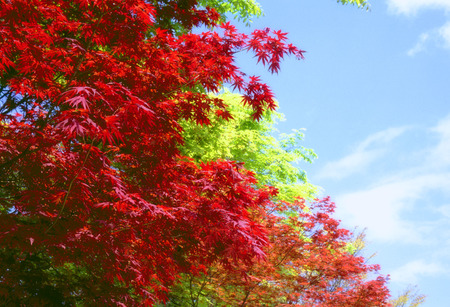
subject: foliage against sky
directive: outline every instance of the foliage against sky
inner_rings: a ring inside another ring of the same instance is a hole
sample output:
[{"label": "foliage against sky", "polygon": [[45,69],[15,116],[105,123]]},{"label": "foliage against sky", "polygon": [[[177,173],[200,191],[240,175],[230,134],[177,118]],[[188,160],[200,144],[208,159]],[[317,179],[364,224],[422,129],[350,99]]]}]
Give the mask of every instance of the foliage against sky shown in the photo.
[{"label": "foliage against sky", "polygon": [[[145,1],[81,1],[3,1],[1,7],[1,85],[2,97],[0,134],[2,138],[1,146],[2,192],[1,234],[2,238],[2,291],[12,304],[29,303],[34,299],[80,301],[93,300],[99,303],[130,302],[140,299],[164,298],[167,288],[180,272],[196,270],[191,264],[201,259],[206,263],[220,259],[225,264],[237,258],[251,261],[255,257],[264,257],[261,248],[267,240],[264,229],[248,217],[247,209],[264,205],[272,192],[255,189],[253,176],[232,162],[218,161],[197,165],[179,156],[178,147],[182,140],[177,120],[191,119],[199,123],[209,123],[208,115],[213,105],[223,118],[228,116],[222,102],[197,91],[196,86],[215,91],[226,82],[241,90],[259,118],[266,107],[275,108],[270,89],[255,77],[246,78],[233,64],[234,53],[240,50],[252,50],[269,62],[269,70],[276,71],[282,54],[301,55],[301,51],[286,43],[282,32],[255,31],[249,38],[239,34],[231,24],[223,24],[220,32],[175,36],[177,24],[188,30],[200,25],[214,25],[219,17],[215,11],[196,8],[194,0],[181,7],[173,0],[155,6]],[[65,274],[60,274],[71,263],[82,267],[89,276],[90,283],[80,282],[78,277],[67,283]],[[40,277],[43,282],[25,279],[28,275]]]},{"label": "foliage against sky", "polygon": [[218,159],[226,159],[244,163],[245,168],[254,172],[260,186],[269,185],[278,188],[277,199],[292,202],[299,197],[313,199],[317,189],[308,182],[305,172],[301,170],[298,163],[303,162],[311,163],[316,157],[315,153],[310,149],[305,148],[299,144],[305,135],[298,129],[289,135],[283,134],[280,139],[275,138],[276,130],[274,126],[276,122],[283,119],[283,115],[271,110],[267,110],[259,121],[253,121],[252,116],[253,112],[251,108],[241,105],[242,97],[237,94],[226,93],[218,96],[225,101],[232,116],[232,119],[225,120],[218,117],[213,119],[210,126],[202,126],[187,122],[182,122],[184,144],[181,149],[182,153],[198,161],[206,162]]},{"label": "foliage against sky", "polygon": [[[225,83],[241,92],[245,104],[251,107],[253,120],[261,119],[266,110],[274,110],[276,105],[269,87],[256,76],[247,76],[234,65],[235,53],[249,50],[272,73],[278,71],[283,56],[291,55],[302,58],[302,51],[288,42],[285,33],[267,29],[254,31],[248,36],[241,34],[230,23],[220,24],[221,16],[214,10],[196,6],[196,1],[149,1],[133,0],[113,1],[1,0],[0,5],[0,91],[0,168],[3,173],[0,190],[0,279],[0,294],[8,305],[74,304],[152,305],[156,300],[167,300],[169,289],[182,274],[200,275],[210,265],[232,268],[242,265],[251,266],[266,258],[271,239],[270,221],[277,218],[272,213],[288,203],[272,201],[278,192],[274,188],[258,186],[254,174],[235,162],[221,159],[198,163],[183,155],[179,148],[184,143],[181,122],[189,121],[208,126],[217,116],[228,120],[231,115],[223,99],[207,95],[207,91],[217,92]],[[297,236],[299,245],[307,245],[319,255],[326,253],[330,261],[340,261],[352,256],[340,250],[345,231],[336,231],[337,223],[326,214],[332,206],[323,201],[324,211],[304,215],[308,223],[294,229],[314,229],[310,239]],[[357,282],[351,291],[336,298],[340,301],[360,297],[359,289],[365,289],[358,273],[375,268],[361,266],[361,260],[356,260],[357,274],[347,267],[338,274]],[[385,279],[379,277],[363,298],[386,301]],[[329,302],[327,284],[320,284],[311,299]],[[200,34],[191,31],[197,27],[217,28]],[[332,266],[324,268],[327,273],[337,269]]]},{"label": "foliage against sky", "polygon": [[[219,96],[226,101],[233,119],[225,120],[218,119],[211,122],[211,126],[206,127],[187,122],[183,123],[185,143],[181,151],[199,161],[207,161],[222,158],[244,162],[245,167],[255,172],[255,177],[260,179],[260,184],[270,183],[282,191],[272,199],[285,201],[269,210],[277,214],[256,214],[257,218],[269,231],[270,248],[266,249],[267,257],[265,261],[251,265],[242,263],[236,266],[225,268],[219,264],[214,264],[199,275],[185,274],[178,284],[172,288],[167,306],[187,305],[192,306],[236,306],[265,304],[269,305],[290,304],[334,306],[339,303],[348,306],[370,305],[383,306],[386,302],[387,289],[380,286],[385,282],[382,277],[376,280],[367,280],[367,274],[379,267],[363,264],[362,258],[358,255],[360,243],[353,243],[347,230],[335,228],[340,224],[329,216],[333,211],[334,205],[325,200],[306,208],[304,203],[299,203],[294,200],[294,195],[303,197],[315,194],[315,190],[305,184],[306,176],[290,163],[299,158],[309,161],[315,156],[311,150],[306,150],[296,142],[290,142],[289,151],[284,150],[283,141],[279,141],[270,134],[274,132],[274,120],[281,117],[278,113],[271,111],[264,112],[262,120],[256,122],[251,119],[252,110],[240,104],[241,99],[239,95],[226,92]],[[323,234],[314,233],[314,227],[325,230]],[[316,284],[318,275],[324,280],[324,284]],[[314,240],[318,239],[328,242],[322,245]],[[319,246],[327,246],[329,255]],[[298,194],[283,191],[286,187]],[[290,139],[296,139],[298,131]],[[313,209],[317,205],[320,210]],[[306,221],[314,221],[311,225]]]}]

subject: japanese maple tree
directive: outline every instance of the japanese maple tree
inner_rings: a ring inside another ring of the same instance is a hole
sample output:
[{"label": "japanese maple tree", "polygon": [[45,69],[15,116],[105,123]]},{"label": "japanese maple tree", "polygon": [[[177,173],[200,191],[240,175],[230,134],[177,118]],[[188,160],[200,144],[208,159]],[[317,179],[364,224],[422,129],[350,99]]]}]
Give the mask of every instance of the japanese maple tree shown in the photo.
[{"label": "japanese maple tree", "polygon": [[[205,264],[215,261],[228,265],[238,260],[249,263],[264,256],[261,248],[267,243],[266,230],[250,218],[249,209],[259,207],[270,200],[271,190],[255,189],[255,178],[238,164],[223,160],[198,165],[179,154],[178,146],[182,143],[179,119],[190,119],[202,124],[210,124],[209,113],[213,107],[217,115],[226,118],[230,116],[222,100],[208,96],[204,91],[217,91],[224,83],[244,92],[244,102],[254,109],[254,119],[260,118],[264,109],[276,106],[270,89],[255,76],[247,76],[234,65],[235,52],[249,50],[274,73],[278,70],[280,61],[287,53],[302,58],[302,51],[287,43],[285,33],[267,29],[254,31],[249,37],[240,33],[229,23],[219,24],[220,16],[214,9],[199,7],[196,1],[88,0],[1,0],[0,5],[0,170],[2,174],[0,194],[1,201],[0,230],[1,249],[0,294],[11,304],[75,303],[79,302],[128,304],[165,298],[167,289],[181,272],[194,272],[198,269],[191,265],[201,259]],[[189,30],[201,25],[217,29],[195,34]]]},{"label": "japanese maple tree", "polygon": [[301,201],[290,205],[280,204],[274,209],[280,212],[290,212],[294,209],[298,214],[281,215],[268,214],[264,216],[264,224],[269,233],[271,244],[268,248],[266,260],[249,264],[241,263],[231,269],[218,265],[205,270],[205,274],[198,277],[188,276],[188,281],[190,285],[188,293],[175,293],[178,300],[185,295],[196,300],[185,300],[185,305],[202,306],[201,302],[209,302],[217,306],[282,306],[286,305],[307,306],[388,306],[389,291],[386,286],[386,278],[382,276],[367,280],[367,274],[374,273],[379,269],[379,265],[367,265],[365,259],[350,252],[347,247],[350,232],[339,227],[339,222],[331,217],[335,205],[326,199],[312,203],[307,210]]}]

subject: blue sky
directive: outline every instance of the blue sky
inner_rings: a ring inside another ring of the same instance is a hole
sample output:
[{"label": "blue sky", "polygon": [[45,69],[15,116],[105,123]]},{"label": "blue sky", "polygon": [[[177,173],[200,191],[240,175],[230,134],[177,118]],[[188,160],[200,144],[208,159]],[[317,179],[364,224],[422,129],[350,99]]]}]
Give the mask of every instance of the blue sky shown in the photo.
[{"label": "blue sky", "polygon": [[371,261],[381,264],[383,274],[391,274],[390,286],[394,296],[410,284],[417,285],[421,292],[427,295],[426,307],[450,306],[450,0],[372,0],[370,12],[338,4],[333,0],[260,0],[265,16],[255,20],[252,27],[267,27],[287,31],[291,41],[307,52],[303,61],[285,60],[279,75],[271,76],[255,66],[255,61],[247,59],[238,64],[261,76],[273,89],[287,120],[279,124],[279,131],[284,132],[299,128],[306,128],[305,146],[314,149],[320,158],[311,166],[302,164],[312,182],[322,187],[324,195],[329,195],[337,202],[337,215],[347,228],[367,228],[368,254],[378,253]]}]

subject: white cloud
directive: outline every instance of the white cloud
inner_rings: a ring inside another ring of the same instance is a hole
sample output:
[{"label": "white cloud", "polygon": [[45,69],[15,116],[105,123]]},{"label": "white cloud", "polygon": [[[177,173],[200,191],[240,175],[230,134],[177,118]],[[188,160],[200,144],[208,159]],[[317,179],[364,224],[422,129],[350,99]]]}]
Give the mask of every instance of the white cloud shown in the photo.
[{"label": "white cloud", "polygon": [[446,190],[450,185],[450,173],[443,173],[441,174],[431,174],[411,176],[410,174],[397,177],[390,177],[379,182],[373,187],[360,191],[348,193],[338,196],[336,200],[338,205],[337,212],[345,221],[353,225],[358,225],[363,227],[367,227],[369,237],[376,240],[386,242],[423,243],[428,233],[427,228],[430,226],[422,222],[422,228],[417,226],[417,223],[408,220],[403,217],[405,213],[414,210],[417,203],[427,193],[433,190]]},{"label": "white cloud", "polygon": [[[417,221],[408,220],[407,215],[423,208],[423,203],[436,194],[450,195],[450,115],[437,123],[434,127],[424,130],[424,137],[432,140],[435,144],[415,151],[399,152],[394,152],[392,146],[394,140],[400,136],[409,137],[406,132],[410,129],[406,127],[388,129],[371,135],[359,144],[352,153],[339,160],[326,164],[320,173],[321,178],[343,178],[352,174],[356,174],[363,170],[370,171],[372,167],[376,167],[377,160],[388,152],[392,164],[397,165],[395,159],[403,162],[404,158],[414,156],[413,166],[398,165],[395,172],[386,173],[384,177],[375,177],[369,187],[360,190],[341,194],[336,197],[338,216],[350,225],[357,225],[368,229],[368,236],[372,239],[382,242],[397,242],[421,244],[426,242],[432,233],[438,231],[437,227],[442,227],[442,221],[427,219],[423,216],[419,216]],[[448,224],[449,218],[443,213],[450,211],[446,207],[442,207],[441,217]],[[416,142],[416,136],[410,140]],[[426,140],[424,144],[430,143]]]},{"label": "white cloud", "polygon": [[420,35],[416,44],[416,45],[407,51],[407,55],[412,56],[416,55],[416,54],[426,50],[427,46],[432,43],[436,45],[445,49],[450,49],[450,20],[442,26],[438,28],[433,29]]},{"label": "white cloud", "polygon": [[438,32],[439,36],[443,42],[443,47],[447,49],[450,49],[450,21],[448,22],[438,29]]},{"label": "white cloud", "polygon": [[422,33],[419,37],[419,39],[415,46],[410,49],[407,53],[409,56],[413,56],[420,52],[424,51],[426,46],[426,42],[428,41],[430,36],[429,33]]},{"label": "white cloud", "polygon": [[369,147],[373,145],[378,146],[383,146],[403,134],[408,128],[406,127],[396,127],[394,128],[390,128],[373,134],[367,137],[358,147],[359,150],[365,150]]},{"label": "white cloud", "polygon": [[449,218],[450,218],[450,204],[446,204],[448,205],[444,205],[437,208],[436,211],[443,215],[444,217]]},{"label": "white cloud", "polygon": [[[427,9],[433,9],[442,11],[445,13],[450,13],[450,0],[387,0],[388,4],[389,10],[397,14],[412,16],[416,15],[419,11]],[[419,37],[416,44],[406,52],[409,56],[413,56],[420,52],[424,51],[426,47],[431,41],[435,42],[438,46],[446,49],[450,49],[450,21],[448,21],[440,27],[433,28],[422,33]]]},{"label": "white cloud", "polygon": [[416,14],[419,10],[424,9],[443,9],[450,12],[450,0],[388,0],[389,9],[398,14],[412,15]]},{"label": "white cloud", "polygon": [[[354,174],[346,183],[344,179],[337,183],[348,190],[341,190],[341,194],[336,196],[336,216],[344,222],[343,227],[350,229],[356,226],[366,230],[367,241],[376,246],[393,247],[391,258],[405,259],[401,265],[387,273],[391,275],[391,287],[405,288],[405,285],[422,283],[425,278],[450,278],[450,266],[448,262],[450,252],[450,114],[434,125],[420,130],[416,127],[404,127],[387,129],[371,135],[358,144],[350,154],[336,161],[328,163],[322,170],[323,178],[326,171],[332,172],[327,178],[343,177]],[[359,190],[352,190],[351,186],[362,177],[369,184]],[[362,170],[367,171],[358,178],[357,174]],[[386,164],[392,169],[385,169]],[[386,172],[380,177],[381,171]]]},{"label": "white cloud", "polygon": [[329,179],[341,179],[362,171],[368,168],[368,166],[374,162],[375,160],[383,155],[383,150],[372,150],[370,151],[357,151],[337,161],[331,162],[326,163],[325,165],[318,173],[315,177],[316,180]]},{"label": "white cloud", "polygon": [[404,133],[408,129],[405,127],[401,127],[399,128],[391,128],[368,136],[364,141],[359,144],[353,152],[340,160],[327,163],[318,173],[315,178],[316,180],[327,179],[341,179],[365,170],[374,162],[385,154],[387,146],[386,145]]},{"label": "white cloud", "polygon": [[433,148],[430,151],[428,159],[430,160],[430,164],[441,168],[442,167],[450,166],[450,115],[438,122],[438,124],[434,127],[429,129],[438,136],[439,140],[438,144]]},{"label": "white cloud", "polygon": [[424,276],[432,277],[440,275],[445,272],[445,268],[441,265],[436,263],[427,262],[423,260],[416,260],[409,262],[399,268],[395,270],[391,273],[391,281],[406,284],[414,284],[418,282],[419,277]]}]

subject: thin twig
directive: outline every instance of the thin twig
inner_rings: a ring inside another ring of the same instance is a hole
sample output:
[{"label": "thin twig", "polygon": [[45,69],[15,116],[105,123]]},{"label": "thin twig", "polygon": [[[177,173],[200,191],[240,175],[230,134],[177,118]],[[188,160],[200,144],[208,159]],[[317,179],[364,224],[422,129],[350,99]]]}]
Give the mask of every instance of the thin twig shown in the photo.
[{"label": "thin twig", "polygon": [[61,208],[56,219],[45,232],[46,233],[54,227],[54,226],[59,220],[64,209],[71,191],[74,183],[76,179],[77,179],[85,165],[89,156],[96,138],[93,138],[90,145],[89,149],[82,164],[78,170],[78,171],[72,180],[70,181],[68,189],[63,201],[62,207]]}]

